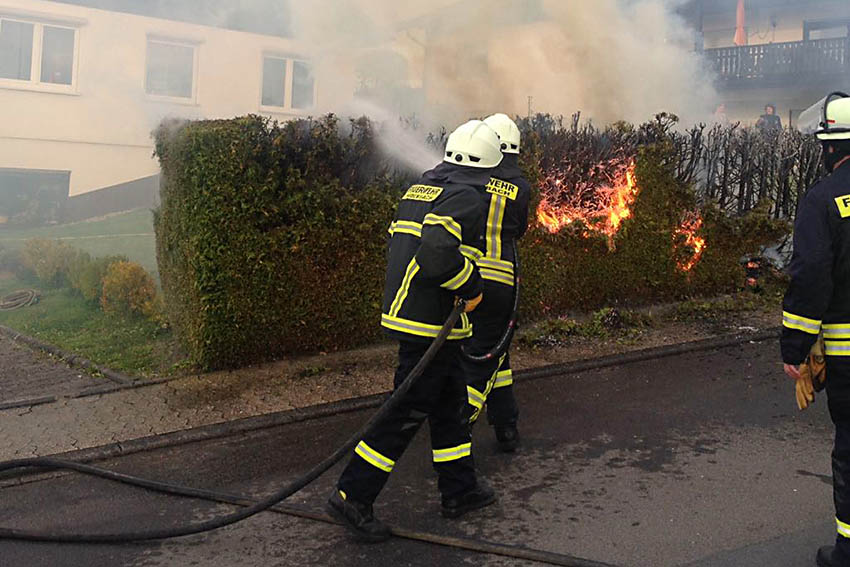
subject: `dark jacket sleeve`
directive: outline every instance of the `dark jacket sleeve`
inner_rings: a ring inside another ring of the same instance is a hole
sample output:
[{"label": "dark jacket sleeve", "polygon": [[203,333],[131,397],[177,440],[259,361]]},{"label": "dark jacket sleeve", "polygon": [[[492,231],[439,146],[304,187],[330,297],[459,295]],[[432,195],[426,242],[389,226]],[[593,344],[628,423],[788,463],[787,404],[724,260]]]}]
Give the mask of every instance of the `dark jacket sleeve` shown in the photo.
[{"label": "dark jacket sleeve", "polygon": [[783,360],[787,364],[800,364],[805,360],[820,331],[823,317],[829,306],[833,292],[833,248],[830,224],[830,210],[827,202],[818,192],[810,191],[804,198],[800,206],[795,223],[793,256],[789,269],[791,280],[783,302],[783,330],[780,342]]},{"label": "dark jacket sleeve", "polygon": [[474,298],[480,294],[482,287],[480,274],[475,263],[461,253],[460,247],[464,240],[471,241],[482,229],[482,214],[480,197],[474,189],[455,191],[446,197],[438,200],[431,212],[424,217],[420,247],[415,256],[423,276],[433,280],[442,287],[465,299]]}]

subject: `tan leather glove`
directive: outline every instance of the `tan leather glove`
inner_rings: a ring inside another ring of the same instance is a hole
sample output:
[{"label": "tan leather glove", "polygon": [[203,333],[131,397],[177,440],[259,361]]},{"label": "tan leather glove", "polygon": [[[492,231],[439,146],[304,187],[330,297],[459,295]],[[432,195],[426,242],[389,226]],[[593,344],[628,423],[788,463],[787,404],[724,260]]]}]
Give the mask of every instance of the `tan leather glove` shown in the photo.
[{"label": "tan leather glove", "polygon": [[466,301],[464,312],[467,313],[471,312],[476,309],[478,305],[479,305],[483,298],[483,292],[476,297]]},{"label": "tan leather glove", "polygon": [[805,362],[801,364],[799,369],[800,377],[796,382],[795,389],[797,404],[800,410],[806,409],[810,403],[814,402],[814,393],[823,389],[825,385],[826,376],[826,372],[824,352],[824,340],[822,334],[813,346]]}]

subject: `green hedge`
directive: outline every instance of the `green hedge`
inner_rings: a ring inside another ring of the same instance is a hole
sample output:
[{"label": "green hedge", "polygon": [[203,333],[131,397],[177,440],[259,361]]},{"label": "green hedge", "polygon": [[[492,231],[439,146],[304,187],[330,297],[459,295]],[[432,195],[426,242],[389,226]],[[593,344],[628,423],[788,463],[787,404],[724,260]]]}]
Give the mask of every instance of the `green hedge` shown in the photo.
[{"label": "green hedge", "polygon": [[[333,115],[317,120],[298,120],[281,125],[253,116],[231,120],[163,124],[156,133],[156,152],[162,165],[161,207],[155,214],[157,253],[168,319],[196,363],[206,368],[233,367],[297,352],[348,348],[373,342],[380,336],[379,317],[385,262],[385,234],[399,195],[410,179],[395,171],[377,150],[370,124],[364,120],[341,124]],[[734,289],[744,277],[738,258],[788,230],[786,225],[769,220],[761,209],[734,221],[713,209],[703,210],[708,247],[702,260],[689,275],[677,271],[673,237],[684,212],[698,207],[692,192],[671,174],[671,147],[663,142],[642,148],[637,158],[638,197],[632,214],[616,237],[612,252],[605,238],[583,237],[579,229],[552,235],[534,224],[521,244],[524,261],[523,310],[526,319],[613,304],[641,302]],[[528,135],[522,163],[533,181],[540,172],[540,137]]]},{"label": "green hedge", "polygon": [[206,368],[230,367],[294,352],[343,348],[374,341],[380,334],[375,322],[380,307],[386,229],[402,184],[387,169],[369,184],[363,171],[379,169],[370,126],[352,122],[349,135],[341,134],[339,121],[332,116],[316,121],[296,121],[280,126],[254,116],[228,121],[212,121],[164,125],[156,132],[156,151],[162,166],[161,208],[154,213],[158,263],[169,321],[196,362]]}]

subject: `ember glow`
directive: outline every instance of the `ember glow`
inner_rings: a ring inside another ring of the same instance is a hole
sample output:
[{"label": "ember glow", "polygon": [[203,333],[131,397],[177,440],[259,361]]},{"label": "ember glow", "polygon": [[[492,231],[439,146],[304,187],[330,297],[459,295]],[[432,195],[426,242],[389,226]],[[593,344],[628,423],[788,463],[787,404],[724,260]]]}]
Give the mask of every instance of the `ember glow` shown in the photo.
[{"label": "ember glow", "polygon": [[541,182],[541,190],[543,197],[537,209],[537,221],[551,233],[556,233],[573,223],[580,222],[585,229],[582,234],[587,237],[592,232],[607,235],[609,242],[609,246],[613,247],[613,239],[624,220],[630,218],[632,214],[631,208],[638,193],[638,189],[635,178],[635,160],[613,160],[599,165],[583,175],[578,174],[570,167],[552,172]]},{"label": "ember glow", "polygon": [[703,220],[698,212],[691,212],[686,214],[679,228],[673,233],[674,245],[674,249],[678,250],[684,248],[688,253],[688,258],[677,261],[677,268],[683,272],[690,272],[700,260],[706,246],[706,242],[704,238],[698,235],[703,225]]}]

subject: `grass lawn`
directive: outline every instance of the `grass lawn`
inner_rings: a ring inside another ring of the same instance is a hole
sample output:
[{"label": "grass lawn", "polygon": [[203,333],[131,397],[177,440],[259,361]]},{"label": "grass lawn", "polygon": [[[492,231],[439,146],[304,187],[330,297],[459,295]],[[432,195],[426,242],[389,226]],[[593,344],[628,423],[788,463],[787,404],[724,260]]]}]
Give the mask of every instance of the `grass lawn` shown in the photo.
[{"label": "grass lawn", "polygon": [[30,228],[0,228],[0,246],[14,249],[22,247],[26,240],[33,238],[61,239],[76,248],[86,251],[94,257],[112,255],[125,255],[132,261],[139,263],[158,280],[153,223],[153,216],[150,210],[145,209],[112,215],[99,219],[46,227]]},{"label": "grass lawn", "polygon": [[115,370],[139,377],[157,377],[172,374],[181,358],[171,331],[158,328],[153,322],[140,319],[128,319],[106,315],[95,305],[88,303],[70,289],[42,289],[34,282],[23,281],[7,276],[0,280],[0,297],[17,289],[28,288],[39,289],[42,295],[38,304],[11,312],[0,312],[0,324],[4,325]]}]

